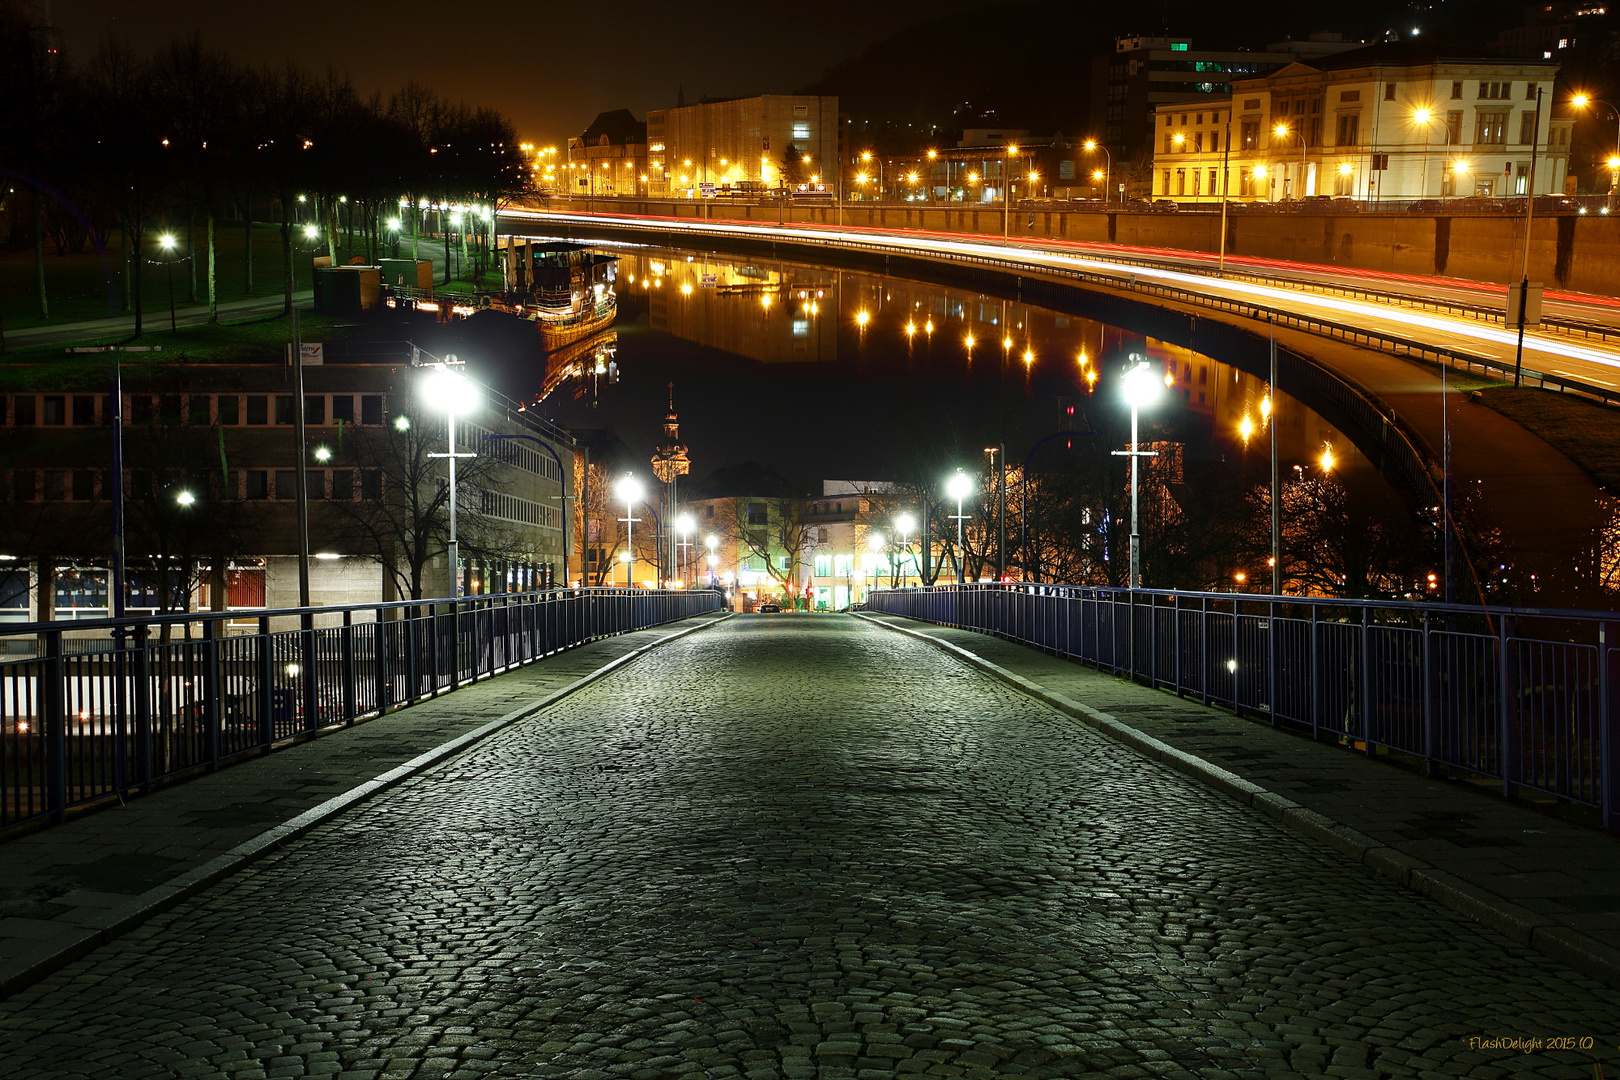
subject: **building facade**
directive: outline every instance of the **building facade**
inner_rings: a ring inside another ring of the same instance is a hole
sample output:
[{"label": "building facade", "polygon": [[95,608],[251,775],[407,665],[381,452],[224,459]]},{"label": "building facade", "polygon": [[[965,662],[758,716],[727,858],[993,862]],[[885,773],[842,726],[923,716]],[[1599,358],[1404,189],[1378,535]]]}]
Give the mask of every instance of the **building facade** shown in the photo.
[{"label": "building facade", "polygon": [[1114,54],[1092,59],[1091,131],[1113,154],[1117,165],[1147,160],[1153,153],[1155,109],[1168,105],[1208,106],[1231,93],[1234,81],[1276,71],[1303,57],[1325,55],[1359,47],[1360,42],[1345,42],[1336,34],[1319,34],[1304,42],[1283,42],[1263,52],[1195,50],[1191,39],[1166,37],[1127,37],[1116,39]]},{"label": "building facade", "polygon": [[562,165],[565,190],[575,196],[637,196],[646,194],[649,180],[648,166],[647,123],[636,120],[630,110],[616,110],[598,115],[585,132],[568,140],[566,160]]},{"label": "building facade", "polygon": [[[127,609],[133,612],[298,606],[298,402],[289,369],[276,364],[156,366],[130,364],[123,375],[123,495],[128,574]],[[305,370],[304,409],[310,594],[315,605],[362,604],[411,596],[441,597],[452,588],[443,553],[448,521],[443,488],[445,421],[422,387],[422,373],[404,364],[313,365]],[[107,375],[105,371],[57,380],[49,390],[0,389],[0,621],[100,618],[109,615],[114,493]],[[457,591],[472,594],[545,587],[565,581],[568,544],[564,470],[574,455],[568,436],[486,389],[474,410],[457,418],[457,450],[478,455],[460,464],[458,520],[462,555]]]},{"label": "building facade", "polygon": [[716,101],[649,112],[647,123],[647,167],[651,194],[673,197],[699,197],[706,191],[774,189],[786,184],[809,183],[811,176],[835,176],[840,160],[840,128],[837,97],[796,95],[767,95]]},{"label": "building facade", "polygon": [[1537,151],[1535,195],[1563,192],[1573,120],[1553,117],[1555,62],[1439,50],[1412,40],[1369,47],[1323,59],[1295,63],[1259,78],[1233,80],[1234,94],[1190,104],[1163,104],[1154,110],[1153,196],[1178,201],[1286,201],[1321,196],[1392,202],[1467,196],[1510,197],[1529,191],[1532,141]]}]

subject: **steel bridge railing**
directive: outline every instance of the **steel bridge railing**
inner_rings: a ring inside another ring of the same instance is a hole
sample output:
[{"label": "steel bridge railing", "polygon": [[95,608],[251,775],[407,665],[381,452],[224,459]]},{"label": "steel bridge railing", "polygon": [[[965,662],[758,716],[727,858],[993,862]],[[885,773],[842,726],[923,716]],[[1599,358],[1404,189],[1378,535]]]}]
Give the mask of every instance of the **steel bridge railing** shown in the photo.
[{"label": "steel bridge railing", "polygon": [[1384,754],[1410,759],[1432,775],[1480,777],[1499,782],[1508,797],[1523,789],[1597,810],[1607,831],[1620,833],[1620,704],[1614,696],[1619,613],[1584,612],[1023,584],[970,584],[872,591],[866,602],[870,610],[993,634],[1185,696],[1295,728],[1370,756]]},{"label": "steel bridge railing", "polygon": [[60,823],[71,808],[148,792],[155,783],[198,770],[210,770],[292,740],[418,701],[596,639],[719,610],[722,600],[715,592],[590,588],[357,606],[211,613],[8,625],[0,629],[0,833],[36,822]]}]

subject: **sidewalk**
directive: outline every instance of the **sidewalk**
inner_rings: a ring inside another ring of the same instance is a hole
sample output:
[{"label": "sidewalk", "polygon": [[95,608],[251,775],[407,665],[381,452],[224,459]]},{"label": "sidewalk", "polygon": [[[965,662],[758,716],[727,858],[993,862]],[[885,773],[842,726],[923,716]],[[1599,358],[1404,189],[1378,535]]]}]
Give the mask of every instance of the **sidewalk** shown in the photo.
[{"label": "sidewalk", "polygon": [[871,613],[863,618],[934,641],[1101,731],[1182,772],[1230,794],[1295,831],[1318,840],[1376,872],[1597,979],[1620,987],[1620,840],[1450,782],[1432,779],[1211,707],[984,634]]},{"label": "sidewalk", "polygon": [[159,790],[153,793],[0,843],[0,995],[4,997],[175,904],[322,821],[573,690],[631,654],[720,620],[722,613],[598,640],[442,696]]}]

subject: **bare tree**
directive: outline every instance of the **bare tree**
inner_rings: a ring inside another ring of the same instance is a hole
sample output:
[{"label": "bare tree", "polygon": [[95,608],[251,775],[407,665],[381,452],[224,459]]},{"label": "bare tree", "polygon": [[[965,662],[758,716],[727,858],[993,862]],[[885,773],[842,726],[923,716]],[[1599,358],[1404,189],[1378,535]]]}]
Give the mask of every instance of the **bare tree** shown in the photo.
[{"label": "bare tree", "polygon": [[747,550],[752,557],[763,561],[766,572],[786,594],[792,595],[802,575],[801,570],[814,544],[818,527],[809,518],[809,501],[801,498],[744,496],[733,500],[731,520],[726,525],[739,550]]}]

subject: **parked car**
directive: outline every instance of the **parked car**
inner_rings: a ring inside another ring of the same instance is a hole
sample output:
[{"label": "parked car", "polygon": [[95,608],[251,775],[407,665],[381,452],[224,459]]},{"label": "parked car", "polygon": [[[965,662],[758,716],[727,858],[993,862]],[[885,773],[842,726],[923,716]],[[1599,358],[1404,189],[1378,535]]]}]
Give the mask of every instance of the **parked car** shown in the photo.
[{"label": "parked car", "polygon": [[1454,211],[1478,213],[1502,213],[1506,208],[1503,202],[1493,198],[1482,196],[1470,196],[1449,200],[1447,208]]},{"label": "parked car", "polygon": [[1407,205],[1406,210],[1413,213],[1437,213],[1446,209],[1447,205],[1445,200],[1437,199],[1418,199]]},{"label": "parked car", "polygon": [[1177,212],[1181,209],[1175,201],[1168,199],[1159,199],[1152,202],[1151,206],[1151,210],[1158,212]]},{"label": "parked car", "polygon": [[778,603],[769,601],[759,605],[758,612],[763,614],[774,613],[780,613],[782,609]]}]

